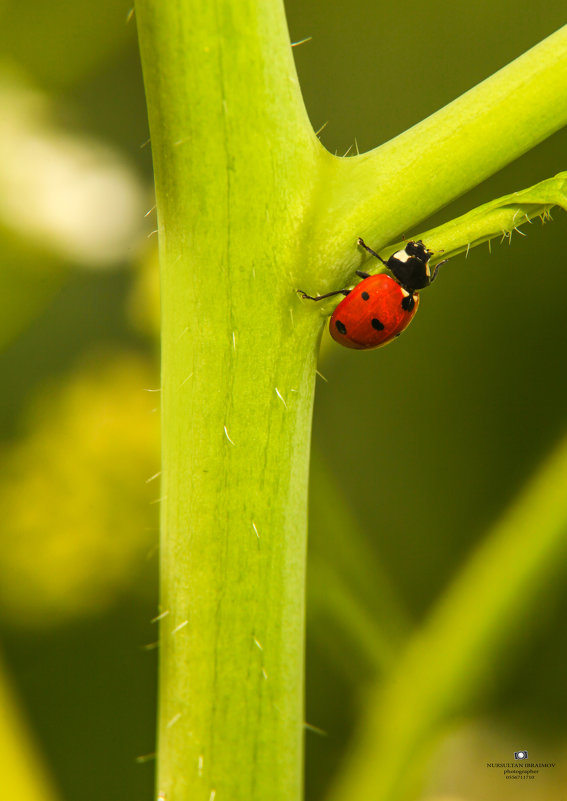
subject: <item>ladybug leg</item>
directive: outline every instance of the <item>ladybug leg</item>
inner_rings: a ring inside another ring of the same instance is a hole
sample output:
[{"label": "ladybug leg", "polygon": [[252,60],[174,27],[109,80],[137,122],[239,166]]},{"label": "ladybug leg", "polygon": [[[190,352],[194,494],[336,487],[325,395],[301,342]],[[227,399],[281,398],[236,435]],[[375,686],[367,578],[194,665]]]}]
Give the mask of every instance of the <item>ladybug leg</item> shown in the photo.
[{"label": "ladybug leg", "polygon": [[449,259],[445,259],[441,261],[435,266],[435,267],[430,279],[430,283],[434,283],[433,282],[437,276],[438,271],[440,266],[448,261],[449,261]]},{"label": "ladybug leg", "polygon": [[356,275],[363,279],[369,278],[370,276],[370,274],[359,270],[356,270]]},{"label": "ladybug leg", "polygon": [[315,301],[319,301],[327,298],[333,296],[341,294],[345,296],[349,294],[351,290],[347,289],[342,289],[344,290],[333,291],[316,297],[310,296],[302,290],[297,290],[301,295],[303,299],[309,299]]},{"label": "ladybug leg", "polygon": [[366,244],[360,236],[357,240],[358,244],[361,246],[372,255],[380,261],[387,267],[387,262],[373,250],[368,246]]}]

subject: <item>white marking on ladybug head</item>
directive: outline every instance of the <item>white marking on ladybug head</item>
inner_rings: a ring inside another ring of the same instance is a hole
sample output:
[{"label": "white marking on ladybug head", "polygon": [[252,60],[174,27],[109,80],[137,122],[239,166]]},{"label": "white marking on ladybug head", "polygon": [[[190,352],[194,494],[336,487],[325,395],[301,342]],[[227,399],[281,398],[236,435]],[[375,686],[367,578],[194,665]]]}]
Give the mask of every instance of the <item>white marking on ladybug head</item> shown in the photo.
[{"label": "white marking on ladybug head", "polygon": [[405,250],[401,250],[393,254],[393,258],[403,263],[407,262],[410,257],[410,256]]}]

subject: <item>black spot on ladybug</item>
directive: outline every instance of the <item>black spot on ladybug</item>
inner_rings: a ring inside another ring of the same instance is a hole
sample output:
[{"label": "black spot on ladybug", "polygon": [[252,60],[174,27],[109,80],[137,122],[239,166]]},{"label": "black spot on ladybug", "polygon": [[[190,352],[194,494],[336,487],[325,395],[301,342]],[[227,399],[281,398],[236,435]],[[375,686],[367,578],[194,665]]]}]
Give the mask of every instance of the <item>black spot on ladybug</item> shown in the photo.
[{"label": "black spot on ladybug", "polygon": [[347,331],[346,327],[341,321],[337,320],[336,323],[336,327],[339,332],[343,335],[344,335],[348,332]]},{"label": "black spot on ladybug", "polygon": [[368,292],[364,291],[361,295],[362,299],[366,301],[369,300],[369,296],[370,297]]},{"label": "black spot on ladybug", "polygon": [[415,300],[413,294],[409,294],[402,299],[401,305],[404,310],[410,312],[412,311],[415,305]]},{"label": "black spot on ladybug", "polygon": [[372,318],[371,324],[374,329],[378,331],[384,330],[384,326],[380,321],[380,320],[376,318]]}]

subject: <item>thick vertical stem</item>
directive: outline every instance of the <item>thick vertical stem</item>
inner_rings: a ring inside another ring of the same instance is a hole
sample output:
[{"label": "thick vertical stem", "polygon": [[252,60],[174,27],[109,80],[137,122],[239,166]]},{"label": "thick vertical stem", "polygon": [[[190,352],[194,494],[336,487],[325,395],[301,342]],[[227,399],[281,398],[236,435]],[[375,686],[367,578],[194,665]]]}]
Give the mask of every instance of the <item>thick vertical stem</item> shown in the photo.
[{"label": "thick vertical stem", "polygon": [[282,7],[279,3],[183,0],[177,3],[140,0],[137,7],[156,177],[162,283],[162,406],[163,464],[161,569],[162,597],[158,778],[158,790],[169,801],[207,801],[211,799],[291,801],[302,797],[304,591],[308,460],[318,319],[301,307],[291,282],[297,250],[297,229],[301,226],[318,146],[307,120],[297,86]]}]

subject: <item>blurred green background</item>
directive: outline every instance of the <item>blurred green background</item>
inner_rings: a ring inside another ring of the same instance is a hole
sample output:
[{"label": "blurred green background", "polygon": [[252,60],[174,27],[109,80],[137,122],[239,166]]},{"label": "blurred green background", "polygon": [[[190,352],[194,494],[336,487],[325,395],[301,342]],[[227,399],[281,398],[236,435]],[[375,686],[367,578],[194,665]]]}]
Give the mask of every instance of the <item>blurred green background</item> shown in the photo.
[{"label": "blurred green background", "polygon": [[[135,31],[129,1],[1,0],[0,7],[0,325],[2,396],[0,407],[0,503],[4,513],[0,536],[0,623],[5,664],[62,800],[153,798],[153,762],[143,757],[153,752],[156,664],[157,568],[158,434],[158,388],[157,281],[154,228],[151,157]],[[564,298],[567,292],[564,215],[556,210],[554,224],[523,226],[528,237],[477,249],[446,264],[433,290],[425,292],[416,322],[393,346],[371,353],[351,352],[323,340],[314,424],[308,631],[307,721],[325,733],[307,731],[307,801],[321,799],[339,764],[379,660],[329,601],[328,562],[352,563],[356,601],[397,642],[421,620],[470,552],[564,432],[566,391]],[[355,0],[348,4],[287,0],[291,40],[313,39],[293,49],[310,119],[331,152],[372,148],[422,119],[562,26],[564,3],[551,1],[524,15],[511,0],[460,4]],[[444,744],[424,799],[442,801],[507,799],[510,792],[477,765],[526,747],[543,762],[567,753],[567,696],[564,692],[567,599],[557,582],[551,584],[501,677],[479,697],[477,714],[463,720]],[[565,169],[566,134],[561,132],[423,225],[423,230],[498,196],[528,186]],[[559,772],[549,785],[522,789],[521,799],[559,799]]]}]

